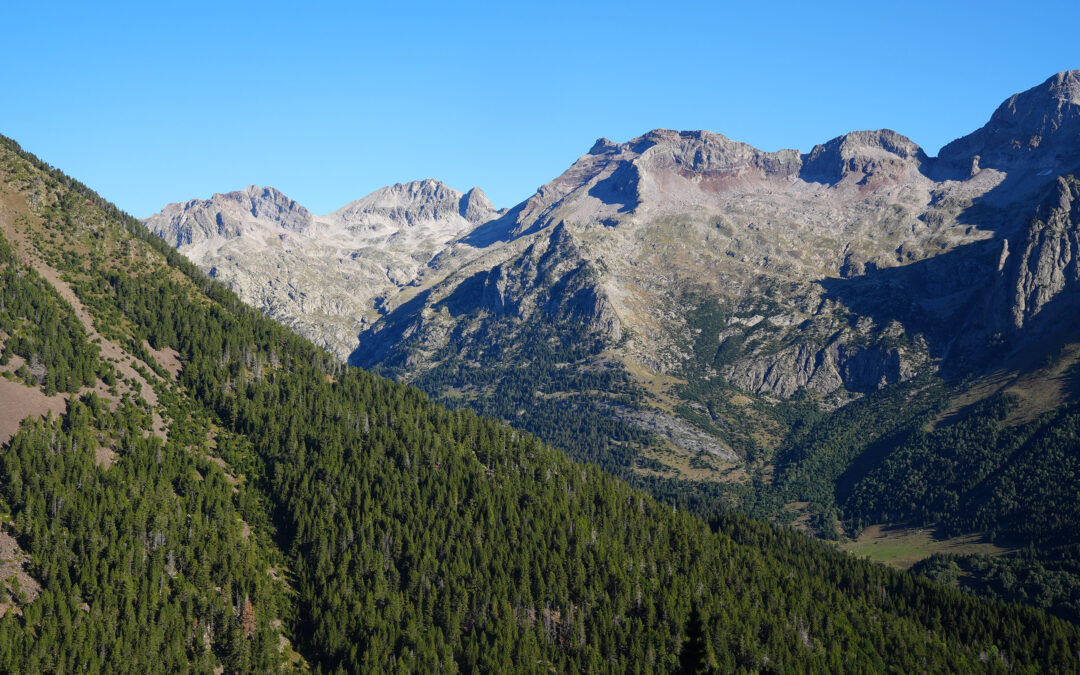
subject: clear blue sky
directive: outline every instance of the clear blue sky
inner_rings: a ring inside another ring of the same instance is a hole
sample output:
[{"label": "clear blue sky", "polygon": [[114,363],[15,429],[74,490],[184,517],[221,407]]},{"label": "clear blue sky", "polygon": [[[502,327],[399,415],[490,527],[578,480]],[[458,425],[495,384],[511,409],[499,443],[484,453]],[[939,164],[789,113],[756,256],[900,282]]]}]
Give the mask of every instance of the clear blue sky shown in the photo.
[{"label": "clear blue sky", "polygon": [[1080,67],[1080,2],[734,3],[660,2],[545,3],[276,3],[185,2],[93,3],[5,2],[0,9],[0,131],[137,216],[147,216],[165,204],[257,184],[277,187],[317,213],[328,212],[385,184],[434,176],[461,190],[479,184],[498,206],[512,206],[562,171],[602,136],[623,142],[654,128],[709,129],[767,150],[794,147],[803,150],[853,129],[893,128],[935,154],[942,144],[983,124],[1001,100],[1062,70]]}]

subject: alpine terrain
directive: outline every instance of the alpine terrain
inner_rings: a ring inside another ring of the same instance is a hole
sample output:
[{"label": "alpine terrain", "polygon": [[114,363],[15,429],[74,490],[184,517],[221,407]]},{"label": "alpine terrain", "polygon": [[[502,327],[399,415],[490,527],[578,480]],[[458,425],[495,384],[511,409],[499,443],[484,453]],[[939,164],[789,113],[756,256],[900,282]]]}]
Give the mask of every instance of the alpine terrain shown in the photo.
[{"label": "alpine terrain", "polygon": [[984,126],[929,156],[911,140],[891,130],[853,132],[809,149],[765,152],[712,132],[655,130],[622,144],[602,139],[560,176],[508,211],[496,211],[477,188],[464,195],[432,180],[387,187],[328,216],[314,216],[270,187],[166,206],[145,224],[248,302],[350,362],[417,386],[441,402],[499,418],[711,519],[732,506],[824,536],[852,540],[883,525],[934,528],[939,542],[961,535],[978,538],[1003,557],[937,557],[921,565],[925,571],[999,597],[1025,600],[1080,620],[1080,459],[1076,437],[1080,313],[1080,71],[1067,71],[1003,102]]},{"label": "alpine terrain", "polygon": [[[500,422],[435,404],[417,389],[353,368],[245,304],[134,220],[76,181],[0,137],[0,567],[0,672],[625,672],[897,671],[1074,672],[1080,667],[1080,628],[1037,609],[988,600],[843,554],[798,533],[723,511],[708,524]],[[443,195],[452,210],[415,220],[410,238],[449,258],[493,247],[507,252],[505,274],[534,279],[522,318],[482,305],[445,303],[441,284],[417,290],[420,316],[463,317],[494,337],[549,312],[560,321],[582,323],[611,356],[599,357],[588,343],[565,369],[610,368],[639,344],[594,279],[604,280],[575,227],[560,224],[525,235],[506,231],[525,209],[475,236],[504,236],[503,245],[447,242],[445,232],[471,221],[460,196],[431,184],[404,187],[357,208],[378,213],[350,236],[391,241],[388,211],[407,228],[406,204],[422,189]],[[259,233],[268,258],[304,265],[312,260],[268,239],[273,226],[303,238],[319,227],[353,227],[315,218],[268,190],[226,197],[256,221],[198,220],[224,240],[239,230]],[[562,269],[569,280],[539,289],[537,269]],[[1061,223],[1053,203],[1039,216],[1047,239]],[[397,251],[373,266],[406,270],[408,254]],[[541,355],[548,338],[521,344]],[[417,252],[417,267],[439,268]],[[562,263],[542,251],[563,251]],[[620,338],[602,337],[622,325]]]}]

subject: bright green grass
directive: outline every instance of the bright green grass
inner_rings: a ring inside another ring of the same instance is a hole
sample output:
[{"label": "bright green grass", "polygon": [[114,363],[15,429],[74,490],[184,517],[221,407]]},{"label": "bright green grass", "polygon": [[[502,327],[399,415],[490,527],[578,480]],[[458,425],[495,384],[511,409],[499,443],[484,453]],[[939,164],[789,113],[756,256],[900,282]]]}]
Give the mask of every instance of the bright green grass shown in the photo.
[{"label": "bright green grass", "polygon": [[840,542],[840,548],[859,557],[864,557],[876,562],[906,570],[918,561],[937,553],[1003,555],[1011,550],[989,543],[981,535],[971,534],[945,539],[936,539],[931,528],[909,528],[874,525],[865,529],[857,539]]}]

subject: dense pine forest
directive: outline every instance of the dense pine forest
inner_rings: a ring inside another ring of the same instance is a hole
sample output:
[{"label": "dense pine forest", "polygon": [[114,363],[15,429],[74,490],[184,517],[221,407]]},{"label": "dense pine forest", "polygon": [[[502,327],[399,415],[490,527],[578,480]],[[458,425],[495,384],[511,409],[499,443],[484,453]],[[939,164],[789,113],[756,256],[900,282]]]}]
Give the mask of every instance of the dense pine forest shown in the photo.
[{"label": "dense pine forest", "polygon": [[[989,541],[1025,554],[994,558],[961,556],[955,572],[941,577],[937,563],[915,567],[940,581],[967,587],[985,596],[1029,603],[1071,620],[1080,620],[1080,561],[1076,557],[1080,501],[1080,444],[1076,432],[1078,406],[1067,402],[1022,424],[1012,419],[1018,405],[1015,394],[999,393],[971,406],[961,418],[936,427],[934,421],[972,386],[972,378],[950,381],[927,374],[868,395],[828,414],[803,396],[770,404],[757,403],[755,412],[772,421],[780,440],[770,449],[757,447],[752,427],[728,429],[738,440],[751,478],[745,482],[679,479],[641,451],[653,439],[650,433],[604,412],[603,405],[636,403],[641,393],[622,370],[587,372],[552,365],[577,362],[602,350],[577,324],[566,323],[560,332],[544,324],[514,325],[514,340],[498,340],[498,331],[485,325],[482,339],[459,342],[489,345],[481,368],[477,354],[456,351],[457,338],[432,358],[438,364],[412,383],[452,407],[469,407],[495,419],[509,420],[580,461],[589,462],[668,503],[674,503],[711,522],[733,507],[755,518],[782,521],[790,517],[787,504],[805,504],[812,533],[829,540],[858,536],[869,524],[894,523],[929,528],[940,538],[978,532]],[[692,294],[686,303],[696,307],[689,317],[699,343],[685,350],[696,358],[681,374],[687,380],[679,391],[699,407],[683,406],[678,412],[705,431],[717,432],[714,419],[742,421],[746,416],[726,403],[733,386],[718,378],[701,377],[727,360],[735,342],[716,343],[716,336],[729,322],[731,308]],[[483,395],[444,395],[449,385]],[[536,397],[534,391],[568,392],[558,397]],[[1051,350],[1045,360],[1052,365],[1064,355]],[[583,392],[604,392],[604,404]],[[1076,366],[1064,374],[1075,382]]]},{"label": "dense pine forest", "polygon": [[[1034,608],[994,601],[843,555],[800,534],[717,509],[706,522],[502,423],[435,404],[417,390],[350,368],[248,307],[98,195],[4,140],[0,152],[2,218],[0,329],[9,381],[51,396],[68,395],[65,413],[26,421],[0,452],[0,505],[4,529],[28,556],[25,571],[40,587],[31,595],[17,579],[5,585],[9,607],[0,621],[0,670],[7,672],[214,672],[271,672],[299,667],[321,672],[507,671],[512,672],[915,672],[920,671],[1073,672],[1080,668],[1080,629]],[[1020,527],[1002,496],[968,496],[949,474],[938,474],[929,498],[911,488],[893,492],[853,491],[844,503],[867,512],[924,509],[932,516],[980,517],[1008,532]],[[929,435],[864,484],[887,484],[908,460],[957,441]],[[73,290],[78,308],[57,292],[62,284]],[[1041,444],[1038,429],[1014,442]],[[832,471],[847,470],[842,447]],[[172,369],[161,354],[174,354],[181,367]],[[92,316],[92,327],[80,326],[80,310]]]}]

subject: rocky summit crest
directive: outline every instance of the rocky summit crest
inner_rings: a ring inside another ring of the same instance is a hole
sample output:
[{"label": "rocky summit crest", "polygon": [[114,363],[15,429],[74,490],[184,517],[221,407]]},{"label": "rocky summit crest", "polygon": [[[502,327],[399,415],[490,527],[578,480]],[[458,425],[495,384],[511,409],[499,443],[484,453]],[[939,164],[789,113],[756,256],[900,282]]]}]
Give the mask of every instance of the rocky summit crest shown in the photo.
[{"label": "rocky summit crest", "polygon": [[350,227],[369,226],[376,222],[411,227],[419,226],[441,228],[449,223],[459,229],[467,223],[481,222],[490,218],[497,212],[481,191],[474,187],[469,194],[464,194],[433,178],[386,186],[324,217],[327,221]]},{"label": "rocky summit crest", "polygon": [[357,334],[379,314],[382,301],[425,274],[425,266],[460,235],[500,214],[478,187],[464,194],[435,179],[427,179],[386,186],[327,215],[314,215],[275,188],[251,186],[243,190],[167,206],[144,223],[219,280],[226,281],[245,300],[345,358],[355,347]]},{"label": "rocky summit crest", "polygon": [[498,213],[494,206],[483,191],[477,187],[473,187],[466,193],[462,197],[459,203],[459,212],[467,221],[477,224],[485,222]]},{"label": "rocky summit crest", "polygon": [[849,133],[816,146],[808,153],[801,157],[802,163],[800,178],[809,182],[836,183],[850,175],[856,175],[858,179],[883,170],[902,171],[909,169],[920,169],[930,160],[920,147],[908,138],[889,129],[874,131],[858,131]]},{"label": "rocky summit crest", "polygon": [[1080,162],[1080,69],[1057,73],[1038,86],[1012,96],[1001,104],[982,128],[944,146],[939,154],[939,160],[945,167],[976,172],[985,167],[1005,171],[1017,169],[1046,175],[1075,168]]}]

